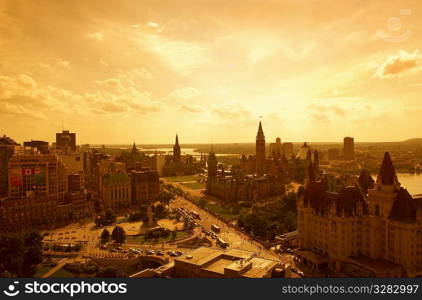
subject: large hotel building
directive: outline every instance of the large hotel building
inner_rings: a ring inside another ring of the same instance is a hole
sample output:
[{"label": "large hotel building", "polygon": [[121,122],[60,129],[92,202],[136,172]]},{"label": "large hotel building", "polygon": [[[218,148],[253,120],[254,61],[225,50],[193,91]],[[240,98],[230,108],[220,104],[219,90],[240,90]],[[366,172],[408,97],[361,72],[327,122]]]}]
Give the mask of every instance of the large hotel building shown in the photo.
[{"label": "large hotel building", "polygon": [[311,274],[331,276],[388,277],[422,277],[422,197],[411,196],[407,190],[400,185],[389,154],[386,152],[375,184],[370,184],[371,178],[362,174],[356,186],[346,187],[338,193],[328,191],[325,180],[316,180],[311,167],[309,173],[304,194],[298,201],[297,205],[298,213],[298,235],[300,248],[295,252],[296,263]]}]

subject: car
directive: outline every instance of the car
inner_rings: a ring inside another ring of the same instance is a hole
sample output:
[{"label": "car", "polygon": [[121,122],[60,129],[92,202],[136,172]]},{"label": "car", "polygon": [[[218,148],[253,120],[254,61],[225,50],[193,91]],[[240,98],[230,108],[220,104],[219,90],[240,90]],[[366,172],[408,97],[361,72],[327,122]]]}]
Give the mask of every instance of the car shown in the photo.
[{"label": "car", "polygon": [[126,250],[122,250],[123,253],[128,253],[128,251]]},{"label": "car", "polygon": [[178,256],[174,251],[170,251],[169,250],[168,255],[174,257]]},{"label": "car", "polygon": [[297,271],[297,274],[302,277],[306,277],[305,276],[304,272],[301,271]]},{"label": "car", "polygon": [[155,251],[151,249],[147,250],[146,254],[149,255],[154,255],[155,253]]},{"label": "car", "polygon": [[117,252],[119,251],[115,249],[111,249],[110,252]]},{"label": "car", "polygon": [[100,248],[100,249],[104,249],[102,250],[106,249],[106,246],[105,245],[101,245]]},{"label": "car", "polygon": [[183,255],[183,252],[181,251],[176,251],[177,256],[179,256]]},{"label": "car", "polygon": [[164,254],[162,251],[158,250],[156,251],[156,255],[161,256],[165,255]]},{"label": "car", "polygon": [[121,247],[116,247],[115,249],[119,251],[122,251],[124,249]]},{"label": "car", "polygon": [[296,273],[299,271],[295,268],[291,268],[291,271],[295,273]]},{"label": "car", "polygon": [[143,251],[143,250],[139,248],[135,248],[135,250],[136,250],[140,253],[144,252]]}]

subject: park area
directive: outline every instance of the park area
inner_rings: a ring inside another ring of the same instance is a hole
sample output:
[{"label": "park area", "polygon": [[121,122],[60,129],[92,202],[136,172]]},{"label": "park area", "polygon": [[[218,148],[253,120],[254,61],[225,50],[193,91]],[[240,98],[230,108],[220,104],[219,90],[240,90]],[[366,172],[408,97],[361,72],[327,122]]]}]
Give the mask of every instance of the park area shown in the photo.
[{"label": "park area", "polygon": [[205,189],[205,182],[201,181],[202,180],[201,176],[199,174],[195,175],[180,176],[168,177],[164,177],[168,180],[172,182],[180,184],[186,187],[194,190]]}]

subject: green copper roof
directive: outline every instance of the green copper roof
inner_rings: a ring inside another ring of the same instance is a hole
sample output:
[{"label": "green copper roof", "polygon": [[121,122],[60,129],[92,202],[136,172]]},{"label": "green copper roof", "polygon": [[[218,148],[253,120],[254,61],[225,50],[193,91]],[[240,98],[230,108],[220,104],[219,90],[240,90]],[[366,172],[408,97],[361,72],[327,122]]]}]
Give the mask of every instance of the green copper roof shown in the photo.
[{"label": "green copper roof", "polygon": [[122,183],[126,183],[130,181],[129,177],[127,173],[110,173],[103,176],[103,183],[106,185],[118,184]]}]

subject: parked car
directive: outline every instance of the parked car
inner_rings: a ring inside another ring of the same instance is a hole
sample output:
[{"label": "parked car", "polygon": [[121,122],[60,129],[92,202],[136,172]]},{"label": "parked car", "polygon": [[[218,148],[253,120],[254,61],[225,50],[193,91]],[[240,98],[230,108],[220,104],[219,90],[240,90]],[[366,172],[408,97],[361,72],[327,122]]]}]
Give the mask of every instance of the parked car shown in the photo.
[{"label": "parked car", "polygon": [[174,257],[178,256],[174,251],[170,251],[169,250],[168,255]]}]

